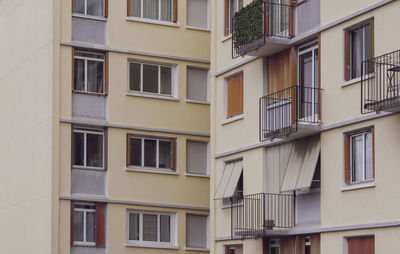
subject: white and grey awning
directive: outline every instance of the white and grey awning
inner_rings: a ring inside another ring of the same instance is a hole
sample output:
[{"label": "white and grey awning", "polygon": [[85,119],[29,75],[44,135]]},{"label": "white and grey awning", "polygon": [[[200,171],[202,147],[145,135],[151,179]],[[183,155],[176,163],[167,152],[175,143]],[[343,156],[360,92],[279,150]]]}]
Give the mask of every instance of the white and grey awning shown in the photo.
[{"label": "white and grey awning", "polygon": [[217,187],[216,193],[214,199],[218,199],[229,198],[233,196],[239,180],[242,173],[243,168],[243,164],[241,160],[239,161],[234,162],[230,163],[227,163],[225,169],[224,169],[222,177]]}]

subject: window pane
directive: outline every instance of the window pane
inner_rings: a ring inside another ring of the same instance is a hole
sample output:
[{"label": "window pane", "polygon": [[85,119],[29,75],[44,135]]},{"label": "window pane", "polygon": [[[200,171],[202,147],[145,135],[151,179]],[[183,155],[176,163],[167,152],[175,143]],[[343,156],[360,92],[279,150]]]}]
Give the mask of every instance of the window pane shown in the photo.
[{"label": "window pane", "polygon": [[143,68],[143,91],[146,92],[158,93],[158,66],[150,65],[145,65],[144,63]]},{"label": "window pane", "polygon": [[362,27],[351,32],[351,76],[352,78],[356,78],[361,76],[361,63],[363,55],[362,56],[363,51],[362,38]]},{"label": "window pane", "polygon": [[129,216],[129,240],[139,240],[139,214],[137,213],[130,213]]},{"label": "window pane", "polygon": [[140,166],[142,166],[142,139],[138,138],[130,138],[130,160],[129,165]]},{"label": "window pane", "polygon": [[105,59],[105,55],[101,53],[97,53],[91,52],[80,51],[76,50],[74,53],[75,56],[79,56],[87,58],[104,59]]},{"label": "window pane", "polygon": [[203,101],[207,101],[207,88],[208,74],[208,70],[196,68],[187,68],[187,98],[192,100]]},{"label": "window pane", "polygon": [[203,175],[207,174],[207,143],[203,142],[189,141],[187,141],[186,145],[187,167],[187,171],[188,173],[199,174],[203,174]]},{"label": "window pane", "polygon": [[130,15],[134,16],[135,17],[141,17],[141,0],[131,0],[130,3]]},{"label": "window pane", "polygon": [[156,140],[149,140],[145,139],[144,142],[144,166],[152,167],[156,167]]},{"label": "window pane", "polygon": [[83,227],[84,229],[83,220],[83,212],[81,211],[74,211],[74,217],[73,215],[74,225],[74,229],[73,227],[74,233],[74,241],[81,241],[81,243],[84,239],[83,238]]},{"label": "window pane", "polygon": [[190,26],[206,29],[208,28],[207,20],[208,18],[208,9],[207,11],[208,0],[188,0],[187,3],[187,25]]},{"label": "window pane", "polygon": [[170,242],[170,216],[168,215],[160,215],[160,241],[163,242]]},{"label": "window pane", "polygon": [[88,92],[103,93],[103,81],[104,73],[103,68],[104,62],[94,61],[87,60],[87,69],[88,67],[87,74],[87,83],[88,81],[87,88]]},{"label": "window pane", "polygon": [[87,215],[86,222],[86,242],[95,242],[95,213],[93,212],[89,212],[85,214]]},{"label": "window pane", "polygon": [[129,89],[135,91],[140,91],[140,73],[141,65],[138,63],[130,63],[130,68],[129,85]]},{"label": "window pane", "polygon": [[171,84],[172,86],[171,77],[171,68],[169,67],[161,67],[161,82],[160,93],[162,94],[166,94],[171,95],[172,93]]},{"label": "window pane", "polygon": [[358,182],[363,180],[363,135],[357,135],[359,136],[354,136],[351,138],[352,146],[352,181],[354,182]]},{"label": "window pane", "polygon": [[103,135],[93,134],[87,134],[87,166],[98,167],[103,167]]},{"label": "window pane", "polygon": [[187,214],[186,219],[186,246],[193,247],[202,248],[206,248],[207,246],[207,216],[199,215],[193,215]]},{"label": "window pane", "polygon": [[143,241],[157,241],[157,215],[143,214]]},{"label": "window pane", "polygon": [[143,0],[143,17],[145,18],[154,19],[158,19],[158,12],[159,12],[158,8],[159,8],[158,4],[159,4],[158,0]]},{"label": "window pane", "polygon": [[161,0],[161,20],[166,21],[172,21],[172,2],[171,0]]},{"label": "window pane", "polygon": [[73,158],[73,165],[77,165],[84,166],[84,134],[82,133],[73,132],[72,156]]},{"label": "window pane", "polygon": [[74,90],[83,91],[85,91],[85,83],[84,64],[84,60],[80,59],[74,59]]},{"label": "window pane", "polygon": [[171,168],[171,142],[169,141],[159,141],[159,168]]},{"label": "window pane", "polygon": [[365,158],[365,167],[366,173],[365,171],[366,179],[367,180],[373,179],[373,155],[372,133],[370,132],[368,133],[366,133],[365,140],[365,149],[366,153]]},{"label": "window pane", "polygon": [[74,11],[73,9],[74,13],[86,14],[85,13],[85,0],[73,0],[74,2]]},{"label": "window pane", "polygon": [[87,13],[88,15],[99,16],[103,16],[103,0],[87,0]]}]

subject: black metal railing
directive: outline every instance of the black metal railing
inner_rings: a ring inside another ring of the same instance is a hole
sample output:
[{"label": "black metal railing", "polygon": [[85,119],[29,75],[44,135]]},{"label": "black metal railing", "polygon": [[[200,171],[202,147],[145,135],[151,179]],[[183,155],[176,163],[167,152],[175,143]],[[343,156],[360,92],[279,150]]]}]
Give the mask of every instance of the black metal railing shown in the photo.
[{"label": "black metal railing", "polygon": [[295,196],[291,194],[258,193],[258,194],[247,195],[231,201],[231,238],[255,238],[266,235],[267,230],[291,228],[295,226],[294,205]]},{"label": "black metal railing", "polygon": [[294,34],[293,17],[294,5],[280,3],[276,0],[267,1],[259,0],[254,0],[253,2],[236,12],[232,20],[232,58],[242,56],[251,51],[257,49],[265,44],[265,37],[272,37],[291,38]]},{"label": "black metal railing", "polygon": [[259,103],[259,118],[260,130],[259,137],[260,141],[263,141],[280,137],[288,136],[292,133],[297,131],[298,127],[298,123],[321,123],[321,114],[320,110],[321,102],[321,93],[322,89],[305,86],[294,86],[287,88],[260,98]]},{"label": "black metal railing", "polygon": [[400,50],[393,52],[364,61],[361,66],[361,113],[365,114],[365,113],[385,111],[398,111],[393,109],[400,106]]}]

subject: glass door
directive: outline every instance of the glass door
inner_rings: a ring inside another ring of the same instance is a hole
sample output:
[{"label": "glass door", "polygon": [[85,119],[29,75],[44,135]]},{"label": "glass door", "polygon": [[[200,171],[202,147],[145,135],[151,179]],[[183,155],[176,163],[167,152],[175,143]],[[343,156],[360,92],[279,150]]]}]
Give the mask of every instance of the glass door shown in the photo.
[{"label": "glass door", "polygon": [[289,0],[272,0],[270,1],[269,2],[270,16],[270,20],[269,22],[270,26],[269,30],[272,36],[283,37],[289,37]]}]

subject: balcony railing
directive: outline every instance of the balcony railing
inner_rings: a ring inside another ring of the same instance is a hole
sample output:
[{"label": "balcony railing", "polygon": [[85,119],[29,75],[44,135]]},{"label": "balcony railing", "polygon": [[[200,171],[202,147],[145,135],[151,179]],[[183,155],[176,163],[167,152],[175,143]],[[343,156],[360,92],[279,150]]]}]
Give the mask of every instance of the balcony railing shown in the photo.
[{"label": "balcony railing", "polygon": [[361,68],[362,75],[361,76],[361,113],[365,113],[386,111],[391,112],[400,112],[400,50],[383,55],[373,58],[363,62]]},{"label": "balcony railing", "polygon": [[294,34],[294,26],[293,15],[294,5],[284,4],[281,1],[273,0],[268,2],[261,0],[254,0],[254,1],[237,12],[232,19],[232,25],[233,29],[232,38],[232,58],[245,55],[245,54],[262,46],[265,45],[266,37],[292,38]]},{"label": "balcony railing", "polygon": [[257,193],[257,194],[248,195],[235,199],[233,199],[231,203],[231,238],[258,238],[267,234],[267,230],[292,228],[295,224],[294,207],[294,196],[290,194]]},{"label": "balcony railing", "polygon": [[304,86],[294,86],[287,88],[260,98],[259,104],[260,134],[260,142],[270,139],[287,136],[298,130],[298,123],[311,124],[320,124],[321,90],[320,88],[316,88]]}]

